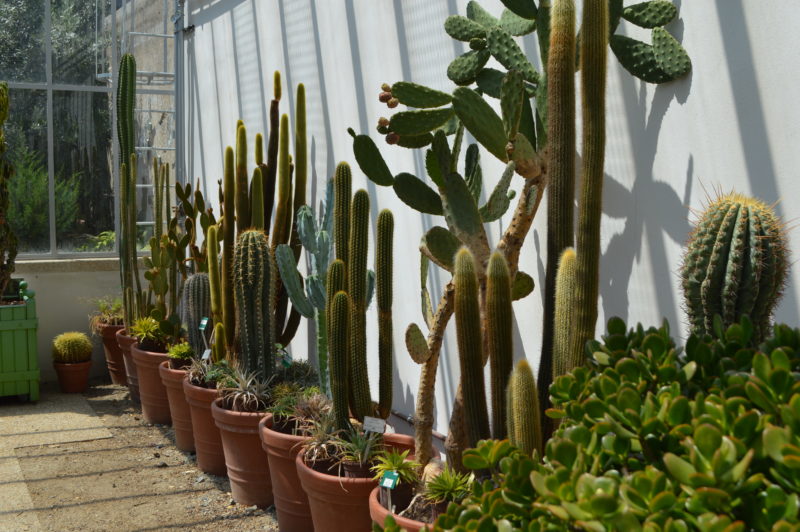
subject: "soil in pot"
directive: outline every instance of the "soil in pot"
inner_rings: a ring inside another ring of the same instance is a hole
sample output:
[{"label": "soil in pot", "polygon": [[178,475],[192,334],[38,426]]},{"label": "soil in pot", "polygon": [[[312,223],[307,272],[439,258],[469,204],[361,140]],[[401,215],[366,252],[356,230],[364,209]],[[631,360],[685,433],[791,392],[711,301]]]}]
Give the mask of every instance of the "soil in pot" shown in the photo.
[{"label": "soil in pot", "polygon": [[307,438],[292,434],[292,430],[297,423],[283,423],[279,426],[275,426],[272,414],[268,414],[259,424],[259,433],[262,443],[262,447],[267,455],[274,496],[274,500],[280,530],[288,532],[314,532],[307,495],[300,484],[295,463],[296,457],[300,450],[302,444]]},{"label": "soil in pot", "polygon": [[139,383],[139,390],[143,416],[146,422],[157,424],[171,424],[171,417],[166,389],[162,382],[158,367],[161,363],[168,360],[166,353],[157,353],[140,349],[138,343],[131,346],[131,354],[136,365]]},{"label": "soil in pot", "polygon": [[186,370],[174,369],[169,367],[168,362],[164,361],[159,366],[159,372],[162,382],[166,389],[173,426],[175,435],[176,445],[181,451],[194,451],[195,449],[190,410],[183,391],[183,381],[186,377]]},{"label": "soil in pot", "polygon": [[[382,488],[377,487],[370,493],[369,504],[370,514],[373,522],[383,526],[386,516],[391,514],[400,528],[410,532],[416,532],[423,529],[430,518],[430,504],[425,501],[420,497],[413,499],[415,508],[409,509],[416,511],[408,516],[398,514],[404,510],[409,511],[395,501],[396,494],[392,492],[392,502],[395,506],[396,513],[391,512],[386,508],[386,504],[380,501]],[[420,507],[418,511],[414,509]]]},{"label": "soil in pot", "polygon": [[363,464],[359,462],[345,461],[341,461],[341,475],[346,478],[372,478],[373,476],[370,469],[371,467],[371,463]]},{"label": "soil in pot", "polygon": [[116,334],[118,345],[122,352],[124,365],[127,378],[127,384],[131,398],[136,403],[140,402],[138,377],[135,363],[134,363],[130,349],[133,344],[137,342],[137,338],[126,335],[125,329],[120,329]]},{"label": "soil in pot", "polygon": [[58,377],[60,389],[64,393],[82,393],[86,391],[88,387],[88,378],[91,365],[91,360],[87,361],[74,363],[62,363],[52,362]]},{"label": "soil in pot", "polygon": [[122,351],[117,340],[117,332],[123,329],[123,325],[117,325],[101,324],[98,327],[103,345],[107,367],[113,384],[127,386],[127,375]]},{"label": "soil in pot", "polygon": [[218,398],[211,404],[211,413],[220,432],[227,470],[233,499],[239,504],[264,508],[273,504],[273,494],[267,455],[263,452],[259,435],[259,424],[266,414],[262,412],[238,412],[221,407],[222,398]]},{"label": "soil in pot", "polygon": [[216,425],[211,413],[211,404],[219,397],[218,390],[192,385],[187,378],[183,382],[183,388],[186,401],[189,405],[192,423],[193,436],[196,454],[197,467],[204,472],[219,476],[227,476],[227,471],[219,428]]}]

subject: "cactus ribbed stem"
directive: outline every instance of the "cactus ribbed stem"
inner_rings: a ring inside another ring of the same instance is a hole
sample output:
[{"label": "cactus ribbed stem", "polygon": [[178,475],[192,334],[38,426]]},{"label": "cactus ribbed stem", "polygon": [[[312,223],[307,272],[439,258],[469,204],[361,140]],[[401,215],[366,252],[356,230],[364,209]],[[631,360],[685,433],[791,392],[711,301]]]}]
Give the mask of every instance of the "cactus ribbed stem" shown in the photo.
[{"label": "cactus ribbed stem", "polygon": [[692,331],[699,334],[712,333],[715,315],[721,315],[724,327],[739,322],[743,315],[749,315],[754,326],[753,342],[759,343],[770,330],[772,312],[780,297],[788,270],[785,227],[771,208],[759,200],[739,194],[731,193],[720,197],[711,203],[700,216],[688,242],[682,269],[684,295]]},{"label": "cactus ribbed stem", "polygon": [[475,446],[479,440],[490,437],[483,372],[482,349],[483,345],[479,296],[479,287],[474,258],[467,248],[463,248],[456,254],[454,270],[455,300],[454,306],[461,375],[461,390],[462,390],[468,442],[470,446]]},{"label": "cactus ribbed stem", "polygon": [[270,324],[271,311],[270,307],[272,283],[274,279],[272,259],[268,239],[262,230],[247,230],[240,235],[237,242],[234,263],[234,282],[240,350],[240,360],[247,372],[257,372],[261,379],[269,379],[274,370],[274,341]]},{"label": "cactus ribbed stem", "polygon": [[264,228],[263,189],[263,180],[260,166],[254,169],[251,185],[251,224],[253,228],[263,230]]},{"label": "cactus ribbed stem", "polygon": [[302,83],[297,85],[295,121],[296,119],[294,161],[295,165],[294,180],[294,202],[292,212],[296,214],[298,210],[301,206],[306,204],[306,195],[308,168],[306,113],[306,103],[305,88]]},{"label": "cactus ribbed stem", "polygon": [[199,330],[199,326],[202,319],[209,316],[210,310],[210,279],[206,273],[197,273],[188,277],[185,282],[182,297],[182,322],[186,327],[188,335],[188,341],[197,356],[203,352],[213,327],[207,326],[205,333]]},{"label": "cactus ribbed stem", "polygon": [[365,415],[373,415],[367,367],[366,316],[367,267],[369,214],[369,195],[363,188],[354,194],[351,208],[349,258],[347,265],[347,278],[348,294],[351,299],[352,309],[350,323],[350,377],[353,402],[350,407],[355,415],[360,421]]},{"label": "cactus ribbed stem", "polygon": [[513,364],[513,351],[512,328],[513,314],[510,275],[507,263],[501,253],[495,251],[491,256],[488,264],[486,298],[487,343],[489,354],[491,381],[492,420],[493,438],[502,439],[506,437],[506,418],[505,392]]},{"label": "cactus ribbed stem", "polygon": [[256,165],[260,167],[263,163],[264,154],[263,151],[263,136],[261,133],[257,133],[255,137],[255,144],[254,151],[255,161]]},{"label": "cactus ribbed stem", "polygon": [[534,450],[543,451],[542,442],[541,419],[536,382],[529,364],[524,358],[517,365],[511,376],[509,385],[508,398],[510,404],[508,429],[510,442],[530,456]]},{"label": "cactus ribbed stem", "polygon": [[241,122],[237,129],[236,152],[236,157],[235,202],[237,235],[239,235],[245,230],[251,228],[250,219],[250,207],[247,162],[247,135],[245,126]]},{"label": "cactus ribbed stem", "polygon": [[334,209],[333,213],[334,217],[334,243],[336,258],[348,263],[348,255],[350,220],[350,210],[352,183],[352,175],[350,167],[346,162],[342,162],[337,165],[333,179],[334,187]]},{"label": "cactus ribbed stem", "polygon": [[208,227],[206,238],[206,246],[209,280],[210,284],[211,314],[213,324],[222,323],[222,305],[221,280],[219,260],[218,225],[213,225]]},{"label": "cactus ribbed stem", "polygon": [[343,430],[349,427],[348,402],[348,342],[349,318],[351,313],[349,296],[343,291],[338,291],[332,298],[328,320],[330,358],[330,366],[331,388],[333,404],[333,414],[338,428]]},{"label": "cactus ribbed stem", "polygon": [[274,226],[272,236],[272,248],[277,247],[278,244],[288,244],[291,229],[292,213],[292,191],[290,169],[289,138],[289,129],[288,116],[284,114],[281,118],[280,129],[279,158],[279,166],[277,187],[276,210]]},{"label": "cactus ribbed stem", "polygon": [[574,295],[576,290],[576,254],[573,248],[568,248],[563,251],[559,265],[556,283],[555,321],[557,328],[554,332],[552,376],[550,382],[554,381],[557,377],[564,375],[576,367],[583,364],[585,358],[583,348],[577,352],[571,351],[570,338],[574,335],[575,307]]},{"label": "cactus ribbed stem", "polygon": [[586,0],[584,4],[581,43],[581,86],[583,126],[582,180],[577,238],[576,301],[575,331],[570,349],[573,354],[583,351],[585,343],[594,337],[597,317],[600,249],[600,233],[605,146],[605,110],[606,64],[608,45],[608,0]]},{"label": "cactus ribbed stem", "polygon": [[280,72],[275,71],[274,76],[274,97],[270,105],[269,134],[267,150],[267,159],[263,177],[264,179],[264,199],[265,229],[268,234],[272,234],[271,228],[273,208],[275,199],[276,179],[278,164],[278,159],[280,128],[280,113],[279,109],[281,94],[281,79]]},{"label": "cactus ribbed stem", "polygon": [[549,380],[554,362],[554,329],[558,321],[554,322],[556,281],[559,257],[564,249],[573,245],[574,223],[575,171],[575,92],[574,71],[576,39],[575,34],[575,8],[573,0],[555,0],[551,13],[549,54],[547,68],[547,81],[548,175],[549,179],[547,191],[547,260],[544,295],[542,346],[539,369],[539,381],[540,401],[545,405],[549,404]]},{"label": "cactus ribbed stem", "polygon": [[212,362],[219,362],[226,358],[225,334],[224,325],[221,323],[217,323],[214,327],[214,341],[211,347],[212,349]]},{"label": "cactus ribbed stem", "polygon": [[393,393],[393,336],[392,307],[393,285],[393,247],[394,219],[391,211],[383,210],[378,214],[377,227],[377,240],[375,261],[376,281],[376,291],[378,315],[378,347],[379,369],[379,416],[387,419],[391,412]]},{"label": "cactus ribbed stem", "polygon": [[235,353],[236,320],[236,310],[233,295],[233,261],[236,238],[235,227],[235,201],[234,192],[235,188],[234,153],[232,148],[228,147],[225,153],[223,191],[224,198],[222,223],[223,227],[222,293],[222,304],[223,322],[226,337],[225,341],[226,349],[229,354]]}]

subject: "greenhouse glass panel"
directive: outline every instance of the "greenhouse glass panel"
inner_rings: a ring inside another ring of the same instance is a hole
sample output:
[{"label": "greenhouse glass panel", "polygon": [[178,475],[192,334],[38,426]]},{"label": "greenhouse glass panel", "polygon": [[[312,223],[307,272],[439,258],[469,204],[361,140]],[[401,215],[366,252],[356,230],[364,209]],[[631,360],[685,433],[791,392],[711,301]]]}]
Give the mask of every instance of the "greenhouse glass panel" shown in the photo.
[{"label": "greenhouse glass panel", "polygon": [[110,19],[114,16],[109,14],[110,6],[108,1],[98,0],[97,4],[83,0],[51,0],[51,25],[53,82],[83,85],[104,85],[106,81],[97,77],[99,73],[110,72],[109,60],[111,52],[111,32]]},{"label": "greenhouse glass panel", "polygon": [[1,0],[0,5],[0,80],[15,82],[46,82],[46,49],[44,39],[45,12],[43,0]]}]

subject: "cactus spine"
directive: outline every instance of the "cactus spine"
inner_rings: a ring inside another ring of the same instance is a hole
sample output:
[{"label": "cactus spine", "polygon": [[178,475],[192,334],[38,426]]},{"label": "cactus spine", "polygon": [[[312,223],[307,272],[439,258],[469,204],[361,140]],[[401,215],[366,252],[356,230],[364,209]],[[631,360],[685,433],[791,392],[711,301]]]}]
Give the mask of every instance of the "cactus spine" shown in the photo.
[{"label": "cactus spine", "polygon": [[[349,426],[348,405],[348,335],[350,311],[350,302],[347,293],[343,291],[337,291],[331,299],[330,309],[327,317],[328,321],[330,356],[331,387],[333,402],[333,413],[338,428],[344,430]],[[331,272],[335,271],[332,264]]]},{"label": "cactus spine", "polygon": [[487,269],[486,310],[487,334],[491,379],[492,425],[494,438],[501,439],[506,438],[506,396],[505,392],[513,364],[512,320],[513,316],[510,275],[507,262],[500,252],[494,252],[490,258]]},{"label": "cactus spine", "polygon": [[181,305],[182,313],[181,320],[187,330],[189,343],[196,354],[202,353],[213,329],[213,325],[207,326],[205,331],[200,331],[199,326],[202,319],[209,316],[211,303],[210,279],[207,273],[197,273],[188,277],[184,284]]},{"label": "cactus spine", "polygon": [[234,251],[236,239],[235,222],[235,194],[234,152],[230,146],[225,150],[223,191],[224,199],[222,224],[224,234],[223,239],[222,278],[222,322],[224,326],[226,351],[230,354],[235,353],[236,320],[236,306],[233,297],[233,269]]},{"label": "cactus spine", "polygon": [[511,443],[530,456],[535,449],[541,453],[543,449],[540,413],[540,407],[536,385],[536,380],[527,361],[523,359],[517,365],[511,376],[508,389],[508,436]]},{"label": "cactus spine", "polygon": [[271,290],[273,279],[271,252],[266,234],[259,230],[246,230],[238,237],[233,272],[233,281],[235,293],[240,350],[240,359],[246,371],[257,373],[261,379],[269,379],[274,371],[274,345],[272,321],[272,313],[270,312]]},{"label": "cactus spine", "polygon": [[769,331],[772,314],[781,294],[788,270],[785,227],[770,207],[758,200],[741,194],[732,193],[720,197],[711,203],[700,216],[689,239],[683,262],[682,281],[687,312],[693,332],[700,334],[712,332],[714,317],[720,315],[725,327],[738,322],[743,315],[749,315],[754,325],[754,342],[759,343]]},{"label": "cactus spine", "polygon": [[[548,162],[547,245],[547,259],[543,315],[543,331],[539,373],[550,375],[555,357],[553,350],[555,330],[555,324],[561,324],[555,318],[556,277],[559,257],[564,249],[573,245],[574,223],[573,207],[575,194],[575,87],[574,79],[575,37],[575,8],[573,0],[555,0],[550,13],[550,43],[547,67]],[[548,387],[539,387],[542,404],[548,403]]]},{"label": "cactus spine", "polygon": [[354,195],[351,209],[349,259],[347,263],[347,286],[352,305],[350,324],[350,378],[353,402],[350,408],[360,421],[364,416],[372,414],[372,409],[367,368],[366,313],[368,235],[369,217],[369,197],[367,192],[361,188]]},{"label": "cactus spine", "polygon": [[3,81],[0,85],[0,294],[4,293],[14,269],[14,263],[17,252],[17,239],[10,227],[7,216],[9,205],[9,193],[8,188],[10,180],[13,176],[14,170],[10,163],[5,156],[7,148],[5,141],[4,126],[9,114],[9,94],[7,84]]},{"label": "cactus spine", "polygon": [[606,69],[608,42],[608,2],[604,0],[586,0],[584,4],[581,44],[581,83],[583,130],[582,179],[577,238],[575,329],[570,350],[574,355],[582,352],[586,342],[594,337],[597,317],[600,247],[600,229],[602,209],[602,193],[604,173],[605,135],[605,103]]},{"label": "cactus spine", "polygon": [[383,209],[379,214],[377,224],[376,275],[376,287],[378,314],[378,345],[379,367],[379,402],[378,407],[380,417],[387,418],[391,412],[391,408],[393,396],[393,344],[392,317],[393,245],[394,219],[391,211]]},{"label": "cactus spine", "polygon": [[485,390],[483,376],[483,359],[482,348],[483,344],[479,298],[479,288],[475,262],[471,253],[465,247],[456,254],[454,271],[455,299],[454,307],[461,374],[461,383],[469,444],[474,447],[480,439],[489,438],[489,424],[485,398]]},{"label": "cactus spine", "polygon": [[576,254],[573,248],[568,248],[563,251],[559,264],[556,282],[555,309],[555,322],[559,328],[554,331],[552,380],[567,373],[576,367],[583,364],[585,358],[583,349],[577,352],[571,351],[570,340],[573,333],[574,323],[576,313],[574,295],[576,291]]}]

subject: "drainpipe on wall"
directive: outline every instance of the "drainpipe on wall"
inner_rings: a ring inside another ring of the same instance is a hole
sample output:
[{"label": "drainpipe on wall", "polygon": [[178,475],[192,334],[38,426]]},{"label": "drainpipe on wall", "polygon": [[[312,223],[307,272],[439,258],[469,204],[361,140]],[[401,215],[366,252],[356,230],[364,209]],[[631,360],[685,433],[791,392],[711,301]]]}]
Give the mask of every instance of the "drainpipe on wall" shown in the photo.
[{"label": "drainpipe on wall", "polygon": [[185,184],[185,153],[184,92],[183,88],[184,74],[184,32],[194,28],[184,28],[184,16],[185,0],[175,0],[172,20],[174,27],[174,67],[175,75],[174,79],[175,125],[175,175],[176,183]]}]

